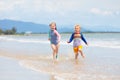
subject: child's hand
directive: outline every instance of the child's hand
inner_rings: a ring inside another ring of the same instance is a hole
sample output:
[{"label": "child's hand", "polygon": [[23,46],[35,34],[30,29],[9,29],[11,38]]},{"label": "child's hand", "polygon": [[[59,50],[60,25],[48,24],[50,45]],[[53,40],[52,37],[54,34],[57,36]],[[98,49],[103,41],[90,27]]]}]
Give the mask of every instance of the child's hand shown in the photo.
[{"label": "child's hand", "polygon": [[68,40],[67,43],[70,43]]},{"label": "child's hand", "polygon": [[88,42],[86,45],[88,46]]}]

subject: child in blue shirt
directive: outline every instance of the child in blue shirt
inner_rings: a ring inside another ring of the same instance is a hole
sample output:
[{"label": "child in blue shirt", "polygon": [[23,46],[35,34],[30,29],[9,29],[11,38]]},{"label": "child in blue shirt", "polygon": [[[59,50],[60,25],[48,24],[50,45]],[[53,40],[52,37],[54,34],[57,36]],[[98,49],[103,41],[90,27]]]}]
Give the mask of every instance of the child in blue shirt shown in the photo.
[{"label": "child in blue shirt", "polygon": [[75,59],[77,59],[79,52],[83,58],[85,57],[82,51],[82,47],[81,40],[82,39],[87,46],[88,44],[83,35],[80,31],[80,25],[76,25],[75,28],[75,32],[73,33],[72,34],[69,41],[67,42],[69,43],[73,42],[71,41],[74,40],[73,44],[73,48],[75,55]]}]

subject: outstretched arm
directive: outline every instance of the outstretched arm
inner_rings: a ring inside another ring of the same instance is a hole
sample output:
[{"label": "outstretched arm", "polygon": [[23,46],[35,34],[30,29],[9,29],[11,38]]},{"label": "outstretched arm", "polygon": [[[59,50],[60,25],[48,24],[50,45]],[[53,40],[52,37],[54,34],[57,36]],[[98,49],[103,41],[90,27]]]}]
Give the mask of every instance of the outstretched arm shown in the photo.
[{"label": "outstretched arm", "polygon": [[74,38],[74,33],[73,33],[70,38],[68,42],[69,43],[71,43]]},{"label": "outstretched arm", "polygon": [[83,40],[86,45],[88,45],[88,44],[82,33],[81,34],[81,39]]}]

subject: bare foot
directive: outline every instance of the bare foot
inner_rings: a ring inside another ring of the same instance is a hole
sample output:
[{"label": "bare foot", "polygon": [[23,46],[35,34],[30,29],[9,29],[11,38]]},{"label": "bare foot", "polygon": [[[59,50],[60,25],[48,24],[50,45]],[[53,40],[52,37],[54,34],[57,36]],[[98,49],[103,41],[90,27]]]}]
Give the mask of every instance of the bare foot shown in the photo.
[{"label": "bare foot", "polygon": [[82,55],[83,58],[85,58],[85,55]]}]

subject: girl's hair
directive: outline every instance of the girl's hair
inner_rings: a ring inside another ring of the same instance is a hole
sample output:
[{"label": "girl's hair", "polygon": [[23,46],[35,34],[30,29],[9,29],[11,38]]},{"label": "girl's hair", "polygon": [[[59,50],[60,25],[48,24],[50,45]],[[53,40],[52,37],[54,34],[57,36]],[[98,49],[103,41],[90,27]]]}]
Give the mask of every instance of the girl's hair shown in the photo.
[{"label": "girl's hair", "polygon": [[51,22],[49,25],[50,27],[53,23],[55,26],[55,30],[57,30],[56,23],[55,22]]}]

